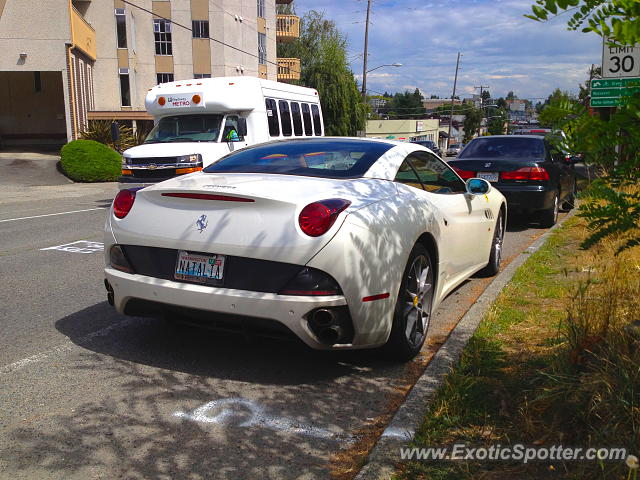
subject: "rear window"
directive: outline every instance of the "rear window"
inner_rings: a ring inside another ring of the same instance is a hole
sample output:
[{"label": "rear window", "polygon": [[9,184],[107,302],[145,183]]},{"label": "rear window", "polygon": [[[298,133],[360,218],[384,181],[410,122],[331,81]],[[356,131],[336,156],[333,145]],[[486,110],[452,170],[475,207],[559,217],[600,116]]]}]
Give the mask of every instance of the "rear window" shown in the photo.
[{"label": "rear window", "polygon": [[492,137],[476,138],[466,146],[458,157],[459,159],[470,158],[521,158],[525,159],[540,158],[544,158],[544,143],[542,138],[526,138],[514,136],[512,137]]},{"label": "rear window", "polygon": [[217,162],[204,169],[205,173],[263,173],[296,175],[331,178],[354,178],[361,177],[392,145],[378,142],[350,140],[303,140],[300,141],[277,142],[246,148],[228,155]]}]

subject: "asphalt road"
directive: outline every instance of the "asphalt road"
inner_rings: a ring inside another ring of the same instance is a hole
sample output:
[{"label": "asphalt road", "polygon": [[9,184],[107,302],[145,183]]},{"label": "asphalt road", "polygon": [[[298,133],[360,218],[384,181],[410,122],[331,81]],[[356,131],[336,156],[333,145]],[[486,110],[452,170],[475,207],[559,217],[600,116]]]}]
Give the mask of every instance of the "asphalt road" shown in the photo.
[{"label": "asphalt road", "polygon": [[[108,306],[102,281],[103,254],[99,246],[107,207],[115,191],[115,184],[87,185],[61,183],[40,185],[18,178],[0,185],[0,438],[0,479],[178,478],[254,479],[325,479],[347,468],[351,461],[366,450],[450,330],[488,284],[488,279],[471,279],[449,296],[434,317],[428,343],[419,359],[406,365],[390,364],[373,352],[315,352],[296,342],[251,337],[169,324],[159,320],[123,317]],[[524,250],[544,230],[512,222],[505,239],[505,256],[507,260]]]}]

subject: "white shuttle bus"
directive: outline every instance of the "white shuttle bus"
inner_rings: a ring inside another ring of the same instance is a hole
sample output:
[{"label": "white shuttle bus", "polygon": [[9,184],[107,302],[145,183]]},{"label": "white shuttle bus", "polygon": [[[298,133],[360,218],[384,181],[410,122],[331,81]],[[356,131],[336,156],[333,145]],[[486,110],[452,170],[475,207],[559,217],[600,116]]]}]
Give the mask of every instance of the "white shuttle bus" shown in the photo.
[{"label": "white shuttle bus", "polygon": [[324,136],[323,118],[318,93],[315,89],[308,88],[251,77],[220,77],[216,78],[186,80],[160,84],[149,90],[145,103],[147,111],[154,117],[154,127],[143,144],[124,151],[120,189],[137,187],[200,170],[234,150],[275,139],[318,136]]}]

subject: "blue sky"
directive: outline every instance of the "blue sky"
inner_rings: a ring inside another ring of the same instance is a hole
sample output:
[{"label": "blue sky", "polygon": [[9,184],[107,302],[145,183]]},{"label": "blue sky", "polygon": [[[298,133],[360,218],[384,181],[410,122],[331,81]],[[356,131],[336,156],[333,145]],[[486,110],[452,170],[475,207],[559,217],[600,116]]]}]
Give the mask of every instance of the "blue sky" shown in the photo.
[{"label": "blue sky", "polygon": [[[432,94],[450,98],[455,68],[456,52],[462,51],[458,90],[461,96],[470,96],[474,86],[488,85],[493,97],[505,96],[512,89],[519,98],[546,98],[556,87],[576,93],[579,84],[585,80],[591,64],[601,64],[602,41],[597,35],[566,31],[567,14],[544,24],[524,18],[534,0],[374,0],[369,37],[369,69],[382,64],[403,63],[402,67],[383,67],[367,75],[367,87],[374,93],[386,91],[393,92],[419,88],[426,97]],[[335,21],[339,29],[347,36],[352,70],[361,79],[366,0],[294,0],[297,15],[303,16],[310,9],[323,11],[326,17]]]}]

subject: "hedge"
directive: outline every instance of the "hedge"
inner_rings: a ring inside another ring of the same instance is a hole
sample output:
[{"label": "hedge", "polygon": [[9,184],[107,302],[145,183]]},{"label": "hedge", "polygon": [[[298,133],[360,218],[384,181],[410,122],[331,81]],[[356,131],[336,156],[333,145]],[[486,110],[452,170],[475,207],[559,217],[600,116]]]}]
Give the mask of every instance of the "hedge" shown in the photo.
[{"label": "hedge", "polygon": [[91,140],[75,140],[65,145],[61,151],[61,167],[64,173],[71,179],[78,182],[101,182],[116,181],[121,174],[121,158],[119,154],[110,148],[101,143]]}]

